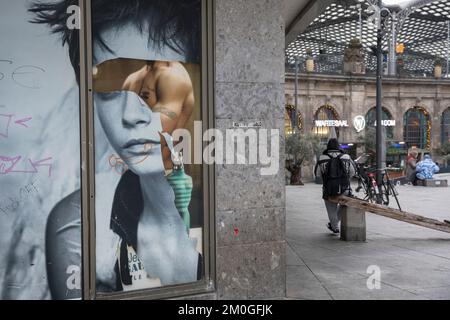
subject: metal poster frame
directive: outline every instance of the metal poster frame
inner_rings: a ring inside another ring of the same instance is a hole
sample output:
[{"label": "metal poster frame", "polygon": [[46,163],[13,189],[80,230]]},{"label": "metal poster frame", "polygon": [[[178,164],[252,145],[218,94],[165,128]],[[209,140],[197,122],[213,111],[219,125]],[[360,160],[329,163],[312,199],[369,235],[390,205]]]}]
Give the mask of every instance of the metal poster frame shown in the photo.
[{"label": "metal poster frame", "polygon": [[[203,165],[203,183],[204,215],[203,240],[204,256],[204,279],[196,283],[125,293],[101,294],[96,292],[96,269],[95,196],[95,154],[92,68],[93,64],[91,26],[91,0],[79,0],[81,12],[80,48],[80,113],[81,135],[81,169],[82,203],[83,293],[83,299],[87,300],[132,299],[163,299],[215,292],[216,277],[215,242],[215,173],[214,166]],[[201,86],[203,131],[215,127],[214,103],[215,57],[215,31],[214,26],[215,0],[202,0],[202,31]]]}]

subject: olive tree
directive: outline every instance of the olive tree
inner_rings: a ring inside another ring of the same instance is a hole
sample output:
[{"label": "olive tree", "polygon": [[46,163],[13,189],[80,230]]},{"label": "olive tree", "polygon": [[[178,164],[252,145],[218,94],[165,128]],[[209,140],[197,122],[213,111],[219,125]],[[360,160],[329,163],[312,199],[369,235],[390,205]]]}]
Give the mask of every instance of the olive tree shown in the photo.
[{"label": "olive tree", "polygon": [[441,156],[445,164],[448,165],[448,163],[450,160],[450,142],[447,142],[443,144],[438,148],[436,149],[437,153]]},{"label": "olive tree", "polygon": [[295,185],[302,185],[301,176],[301,168],[303,164],[307,161],[312,161],[316,159],[316,157],[321,151],[322,146],[321,145],[320,138],[316,135],[310,133],[306,134],[300,133],[298,132],[288,136],[286,140],[286,151],[287,157],[286,164],[286,168],[291,174],[290,184]]}]

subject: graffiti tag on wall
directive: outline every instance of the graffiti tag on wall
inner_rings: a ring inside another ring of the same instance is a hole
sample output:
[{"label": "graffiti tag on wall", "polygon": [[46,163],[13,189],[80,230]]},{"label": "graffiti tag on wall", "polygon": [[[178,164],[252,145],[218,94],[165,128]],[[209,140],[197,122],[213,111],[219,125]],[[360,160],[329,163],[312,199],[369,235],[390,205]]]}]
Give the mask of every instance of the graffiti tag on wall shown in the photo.
[{"label": "graffiti tag on wall", "polygon": [[38,188],[36,184],[37,181],[33,181],[17,190],[15,194],[6,198],[0,198],[0,212],[6,215],[18,209],[19,207],[33,196],[36,196],[39,192]]},{"label": "graffiti tag on wall", "polygon": [[26,124],[33,119],[32,118],[32,117],[19,118],[15,118],[15,115],[11,114],[0,114],[0,138],[5,138],[5,139],[9,138],[9,134],[11,125],[16,125],[22,127],[28,128],[30,127]]},{"label": "graffiti tag on wall", "polygon": [[5,73],[6,66],[13,66],[15,61],[8,59],[0,59],[0,82],[9,79],[14,83],[19,86],[24,88],[35,89],[39,89],[42,87],[41,83],[41,79],[42,75],[46,72],[44,68],[38,66],[30,65],[22,65],[17,67],[13,67],[9,73]]},{"label": "graffiti tag on wall", "polygon": [[[0,175],[6,175],[15,173],[28,174],[32,174],[39,173],[41,167],[45,167],[48,171],[48,177],[51,177],[52,167],[52,156],[41,160],[35,161],[31,159],[26,160],[21,156],[10,157],[6,156],[0,156]],[[22,164],[20,169],[18,164]]]}]

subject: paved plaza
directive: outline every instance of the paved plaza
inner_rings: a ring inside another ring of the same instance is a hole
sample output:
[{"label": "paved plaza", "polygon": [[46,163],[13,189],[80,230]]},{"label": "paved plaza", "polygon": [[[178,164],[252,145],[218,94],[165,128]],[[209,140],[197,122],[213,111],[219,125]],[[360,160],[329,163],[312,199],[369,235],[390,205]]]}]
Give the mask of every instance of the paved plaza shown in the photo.
[{"label": "paved plaza", "polygon": [[[331,299],[335,300],[354,299],[450,299],[450,234],[408,224],[368,213],[367,218],[367,242],[361,243],[344,242],[327,230],[325,225],[328,221],[325,207],[321,198],[321,186],[311,183],[304,186],[287,186],[287,297],[293,299]],[[400,186],[399,191],[401,204],[404,210],[440,220],[450,220],[450,188],[430,188],[407,186]],[[378,266],[381,271],[381,289],[368,290],[367,281],[370,276],[367,272],[368,266]],[[440,175],[439,177],[450,180],[450,175]]]}]

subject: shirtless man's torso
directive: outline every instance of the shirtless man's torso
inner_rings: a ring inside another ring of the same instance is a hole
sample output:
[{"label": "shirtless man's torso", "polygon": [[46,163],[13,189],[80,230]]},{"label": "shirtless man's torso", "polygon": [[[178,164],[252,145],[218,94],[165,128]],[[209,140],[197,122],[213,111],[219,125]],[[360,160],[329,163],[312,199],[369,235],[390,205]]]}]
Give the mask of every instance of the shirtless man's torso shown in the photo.
[{"label": "shirtless man's torso", "polygon": [[[185,128],[187,122],[193,113],[195,101],[192,81],[187,71],[181,63],[177,62],[152,61],[147,63],[144,67],[129,76],[125,81],[122,90],[132,91],[137,93],[147,104],[153,111],[161,114],[161,119],[163,131],[172,135],[175,130]],[[169,149],[166,144],[164,139],[160,139],[163,146],[163,156],[165,169],[171,169],[173,165],[171,159],[171,154]]]}]

